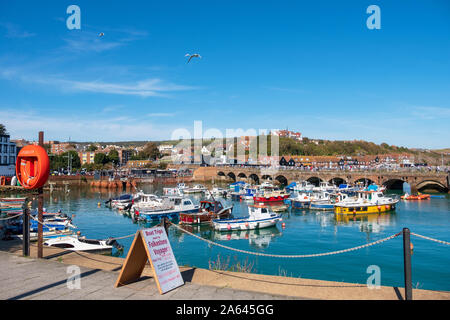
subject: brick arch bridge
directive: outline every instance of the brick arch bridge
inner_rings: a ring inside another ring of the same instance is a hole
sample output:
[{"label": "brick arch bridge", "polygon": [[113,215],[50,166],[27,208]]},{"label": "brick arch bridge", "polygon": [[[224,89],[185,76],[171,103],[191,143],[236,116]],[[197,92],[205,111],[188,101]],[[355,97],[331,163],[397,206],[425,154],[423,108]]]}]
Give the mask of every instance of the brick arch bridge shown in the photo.
[{"label": "brick arch bridge", "polygon": [[194,180],[199,181],[242,181],[260,183],[265,180],[271,180],[285,185],[295,181],[307,180],[316,184],[320,181],[325,181],[336,184],[343,183],[354,183],[358,181],[363,181],[373,182],[379,185],[384,185],[389,188],[400,188],[403,182],[409,183],[413,192],[422,189],[434,189],[443,192],[449,192],[449,182],[450,178],[449,174],[442,172],[423,172],[393,171],[376,171],[372,172],[356,171],[321,171],[315,172],[296,170],[283,170],[273,171],[262,169],[242,167],[196,167],[193,176]]}]

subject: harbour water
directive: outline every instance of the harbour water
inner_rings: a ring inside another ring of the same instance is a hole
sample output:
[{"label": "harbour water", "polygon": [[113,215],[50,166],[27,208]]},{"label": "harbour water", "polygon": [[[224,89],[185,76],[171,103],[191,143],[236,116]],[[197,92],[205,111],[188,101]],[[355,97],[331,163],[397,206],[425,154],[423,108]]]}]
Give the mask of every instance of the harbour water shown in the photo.
[{"label": "harbour water", "polygon": [[[448,194],[443,198],[435,198],[420,202],[399,202],[396,212],[357,218],[339,218],[331,212],[318,212],[307,210],[289,210],[283,214],[284,229],[280,224],[272,228],[241,232],[217,232],[208,226],[196,227],[187,229],[202,237],[236,249],[270,254],[293,255],[329,252],[354,247],[388,237],[408,227],[412,232],[441,240],[450,241],[450,198]],[[245,254],[211,245],[184,233],[174,228],[170,228],[169,236],[178,264],[206,268],[212,262],[229,260],[229,264],[252,265],[251,271],[255,273],[366,284],[368,278],[373,272],[367,273],[368,267],[375,265],[381,269],[381,286],[404,286],[402,237],[400,236],[386,242],[355,251],[328,256],[298,259],[265,257]],[[151,226],[151,224],[135,223],[128,217],[104,205],[105,201],[119,193],[82,188],[74,189],[67,193],[54,191],[50,196],[46,193],[44,206],[50,212],[60,210],[70,216],[74,215],[73,222],[86,238],[98,238],[119,237],[135,233],[138,229]],[[414,247],[412,258],[412,278],[413,288],[450,291],[450,246],[411,236]],[[247,216],[247,203],[227,200],[225,201],[234,205],[233,216]],[[163,185],[145,185],[141,187],[144,192],[162,194]],[[112,253],[125,258],[133,238],[118,240],[125,248],[123,252]],[[191,198],[198,202],[201,198],[192,194]]]}]

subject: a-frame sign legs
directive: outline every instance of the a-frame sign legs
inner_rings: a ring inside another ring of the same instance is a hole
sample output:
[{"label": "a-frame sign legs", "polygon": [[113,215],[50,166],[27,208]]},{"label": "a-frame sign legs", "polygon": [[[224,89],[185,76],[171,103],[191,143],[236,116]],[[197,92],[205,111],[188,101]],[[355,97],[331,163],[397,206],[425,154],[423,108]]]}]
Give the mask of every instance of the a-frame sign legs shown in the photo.
[{"label": "a-frame sign legs", "polygon": [[137,231],[136,235],[130,248],[118,278],[115,284],[115,288],[138,280],[139,279],[148,260],[148,254],[147,254],[143,238],[140,231]]}]

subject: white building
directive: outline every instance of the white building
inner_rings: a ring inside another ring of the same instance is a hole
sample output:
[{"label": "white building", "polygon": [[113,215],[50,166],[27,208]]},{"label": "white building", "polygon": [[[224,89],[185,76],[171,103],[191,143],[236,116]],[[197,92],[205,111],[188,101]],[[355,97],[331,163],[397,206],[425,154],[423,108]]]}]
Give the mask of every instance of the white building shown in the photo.
[{"label": "white building", "polygon": [[0,176],[15,176],[16,151],[16,144],[10,141],[10,135],[0,135]]}]

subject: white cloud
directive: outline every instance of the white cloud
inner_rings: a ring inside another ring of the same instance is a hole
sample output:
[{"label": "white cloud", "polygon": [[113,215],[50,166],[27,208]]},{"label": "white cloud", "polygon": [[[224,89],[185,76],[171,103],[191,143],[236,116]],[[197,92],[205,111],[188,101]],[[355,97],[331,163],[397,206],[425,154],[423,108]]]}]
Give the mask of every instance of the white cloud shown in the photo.
[{"label": "white cloud", "polygon": [[34,34],[36,33],[31,33],[21,29],[21,27],[15,24],[6,22],[4,23],[0,23],[0,27],[1,26],[6,29],[6,35],[4,35],[8,38],[28,38],[36,35]]},{"label": "white cloud", "polygon": [[155,96],[167,96],[166,93],[176,91],[192,90],[197,88],[196,87],[181,85],[170,83],[157,78],[151,78],[133,82],[106,82],[99,80],[68,80],[58,76],[39,74],[28,74],[22,70],[11,68],[5,68],[0,73],[0,77],[9,80],[19,80],[26,83],[30,83],[39,84],[47,86],[58,87],[61,91],[78,92],[87,92],[102,93],[124,95],[132,95],[144,97]]},{"label": "white cloud", "polygon": [[37,140],[38,131],[44,131],[46,140],[66,140],[69,138],[74,141],[107,141],[146,140],[165,139],[169,138],[172,131],[176,129],[175,125],[172,127],[165,124],[154,124],[145,119],[136,118],[128,116],[120,116],[95,120],[91,118],[83,118],[59,116],[48,116],[40,115],[34,112],[27,111],[17,112],[11,109],[9,110],[0,111],[0,117],[1,121],[5,126],[13,139],[21,138]]}]

